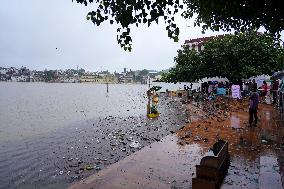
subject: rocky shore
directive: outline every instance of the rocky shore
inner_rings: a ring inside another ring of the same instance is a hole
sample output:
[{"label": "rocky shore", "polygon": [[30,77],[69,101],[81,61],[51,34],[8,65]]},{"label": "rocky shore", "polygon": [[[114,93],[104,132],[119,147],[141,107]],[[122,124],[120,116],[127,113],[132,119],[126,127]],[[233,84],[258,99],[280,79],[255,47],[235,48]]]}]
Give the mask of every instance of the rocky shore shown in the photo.
[{"label": "rocky shore", "polygon": [[88,120],[84,123],[76,123],[66,128],[62,128],[48,134],[41,135],[12,143],[3,143],[0,147],[1,154],[0,157],[1,161],[0,164],[4,171],[0,173],[1,182],[0,189],[17,188],[65,188],[73,182],[78,181],[103,169],[112,164],[121,160],[144,147],[155,142],[160,141],[169,134],[173,133],[180,128],[185,125],[186,120],[185,105],[181,103],[179,99],[174,99],[160,98],[159,111],[162,113],[158,119],[150,119],[146,117],[146,113],[140,116],[129,116],[125,117],[109,116],[98,119]]}]

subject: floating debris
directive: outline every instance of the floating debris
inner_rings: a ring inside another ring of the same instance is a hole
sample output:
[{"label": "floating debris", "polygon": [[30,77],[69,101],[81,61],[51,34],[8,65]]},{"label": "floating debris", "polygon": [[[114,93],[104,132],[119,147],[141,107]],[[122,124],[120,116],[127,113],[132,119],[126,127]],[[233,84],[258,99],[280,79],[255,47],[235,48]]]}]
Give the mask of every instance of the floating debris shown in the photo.
[{"label": "floating debris", "polygon": [[101,167],[97,165],[94,167],[96,171],[102,170],[101,169]]},{"label": "floating debris", "polygon": [[68,158],[68,161],[72,161],[74,159],[72,158]]},{"label": "floating debris", "polygon": [[88,164],[85,168],[87,170],[91,170],[95,168],[89,165]]},{"label": "floating debris", "polygon": [[195,136],[194,141],[200,141],[202,138],[199,136]]},{"label": "floating debris", "polygon": [[139,142],[137,141],[132,141],[130,145],[128,145],[132,148],[139,148],[141,146]]}]

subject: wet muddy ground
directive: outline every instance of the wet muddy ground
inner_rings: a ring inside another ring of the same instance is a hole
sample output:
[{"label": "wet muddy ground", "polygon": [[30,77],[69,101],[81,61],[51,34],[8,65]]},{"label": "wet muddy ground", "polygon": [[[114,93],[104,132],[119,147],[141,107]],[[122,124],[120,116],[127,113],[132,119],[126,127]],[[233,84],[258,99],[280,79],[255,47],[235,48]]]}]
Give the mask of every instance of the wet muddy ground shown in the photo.
[{"label": "wet muddy ground", "polygon": [[108,116],[100,119],[88,120],[83,123],[79,122],[63,128],[60,128],[54,132],[41,134],[28,138],[11,142],[2,142],[0,146],[0,189],[18,188],[22,189],[43,188],[65,188],[75,181],[78,181],[105,168],[111,164],[123,159],[133,153],[148,145],[158,141],[169,134],[173,133],[184,125],[187,118],[182,104],[179,99],[164,99],[160,98],[159,109],[162,115],[157,119],[148,119],[145,115],[124,117]]},{"label": "wet muddy ground", "polygon": [[207,103],[205,107],[201,104],[193,103],[188,105],[188,113],[191,123],[177,131],[176,135],[167,136],[163,140],[141,150],[103,171],[75,184],[71,188],[131,188],[191,188],[191,180],[195,175],[195,165],[199,163],[201,158],[206,155],[211,146],[219,139],[223,139],[229,141],[229,149],[231,160],[231,164],[228,171],[221,188],[225,189],[240,188],[256,189],[259,188],[282,188],[281,175],[283,181],[283,120],[281,120],[276,110],[271,105],[261,104],[258,111],[259,119],[258,124],[252,127],[248,127],[248,102],[245,100],[241,102],[231,101],[219,105]]},{"label": "wet muddy ground", "polygon": [[[218,138],[229,142],[229,151],[231,158],[231,165],[228,174],[225,179],[222,188],[267,188],[268,185],[260,184],[262,180],[272,180],[268,176],[263,179],[261,168],[267,165],[269,161],[263,163],[262,159],[268,157],[273,161],[276,159],[275,171],[273,168],[270,172],[279,176],[283,173],[283,164],[282,160],[283,154],[283,120],[281,120],[278,113],[272,105],[260,104],[258,112],[258,122],[256,126],[249,127],[248,120],[248,101],[246,100],[241,101],[243,102],[231,101],[226,102],[228,107],[214,109],[214,112],[207,111],[212,107],[208,103],[206,107],[201,107],[196,110],[199,113],[192,116],[203,116],[203,119],[196,118],[191,124],[180,130],[177,133],[180,139],[178,144],[183,145],[197,143],[202,146],[204,151],[208,151]],[[197,105],[190,104],[188,109],[194,109]],[[282,184],[277,184],[278,180],[271,183],[276,183],[276,189]]]}]

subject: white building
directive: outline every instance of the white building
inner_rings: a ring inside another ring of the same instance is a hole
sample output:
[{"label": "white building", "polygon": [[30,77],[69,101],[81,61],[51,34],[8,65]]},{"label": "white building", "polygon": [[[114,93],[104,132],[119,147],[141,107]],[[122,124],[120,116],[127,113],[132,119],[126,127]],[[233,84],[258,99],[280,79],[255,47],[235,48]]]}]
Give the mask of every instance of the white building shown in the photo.
[{"label": "white building", "polygon": [[187,40],[185,40],[185,44],[183,45],[190,47],[191,49],[195,49],[198,52],[202,51],[203,49],[204,51],[204,44],[208,41],[215,38],[220,38],[225,36],[223,35],[216,35],[218,36],[214,36],[206,37],[198,38]]},{"label": "white building", "polygon": [[79,81],[79,80],[78,76],[74,76],[72,77],[62,77],[60,80],[60,82],[65,83],[78,83]]},{"label": "white building", "polygon": [[11,81],[16,82],[28,82],[30,78],[28,77],[30,76],[20,75],[14,75],[12,76],[11,77]]},{"label": "white building", "polygon": [[5,68],[0,68],[0,73],[1,75],[5,75],[7,73],[7,69]]},{"label": "white building", "polygon": [[7,69],[7,73],[8,72],[15,74],[19,74],[19,70],[18,69],[14,67],[11,67]]}]

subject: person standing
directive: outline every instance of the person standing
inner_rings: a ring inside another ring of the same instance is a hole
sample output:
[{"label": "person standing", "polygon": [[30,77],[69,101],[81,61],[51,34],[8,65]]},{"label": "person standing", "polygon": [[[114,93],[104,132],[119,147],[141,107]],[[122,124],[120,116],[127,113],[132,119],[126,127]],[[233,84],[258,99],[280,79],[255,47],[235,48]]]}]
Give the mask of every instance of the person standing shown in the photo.
[{"label": "person standing", "polygon": [[184,90],[186,95],[186,99],[189,100],[189,87],[186,85],[184,85]]},{"label": "person standing", "polygon": [[243,85],[243,96],[246,97],[248,96],[249,91],[249,87],[247,82],[244,82]]},{"label": "person standing", "polygon": [[252,87],[252,83],[250,79],[247,84],[248,88],[248,95],[251,95]]},{"label": "person standing", "polygon": [[208,92],[209,85],[208,82],[205,82],[204,85],[204,92],[203,90],[204,94],[205,94],[209,93]]},{"label": "person standing", "polygon": [[257,82],[256,84],[255,79],[252,80],[254,81],[252,81],[250,90],[253,92],[254,90],[256,93],[257,89]]},{"label": "person standing", "polygon": [[210,95],[213,90],[213,85],[211,81],[209,81],[208,84],[208,90],[207,88],[208,92],[207,90],[208,97]]},{"label": "person standing", "polygon": [[273,104],[277,103],[276,102],[278,89],[279,88],[279,84],[278,80],[273,80],[272,88],[271,92],[272,90],[273,100]]},{"label": "person standing", "polygon": [[255,127],[257,124],[257,119],[258,121],[257,114],[259,100],[259,96],[257,92],[255,91],[254,90],[249,99],[249,127],[253,126],[252,125],[253,119],[254,118]]},{"label": "person standing", "polygon": [[266,82],[267,81],[263,81],[262,87],[263,91],[262,96],[262,102],[266,101],[265,100],[265,98],[267,94],[268,90],[268,86]]}]

